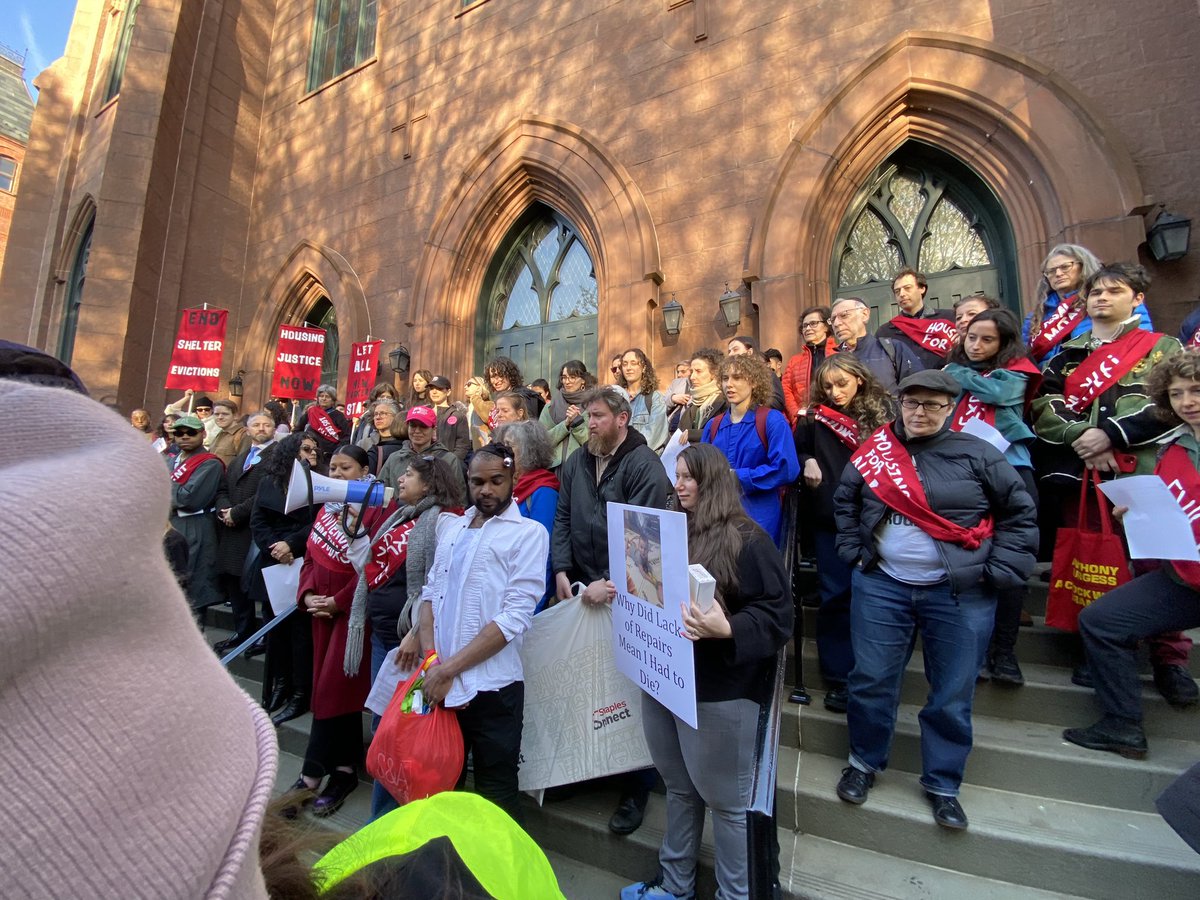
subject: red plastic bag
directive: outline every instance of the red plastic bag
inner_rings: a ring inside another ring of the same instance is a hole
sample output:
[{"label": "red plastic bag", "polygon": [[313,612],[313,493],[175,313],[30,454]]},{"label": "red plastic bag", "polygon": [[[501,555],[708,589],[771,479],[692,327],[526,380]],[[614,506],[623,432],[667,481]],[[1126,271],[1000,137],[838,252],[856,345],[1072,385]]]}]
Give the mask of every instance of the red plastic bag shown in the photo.
[{"label": "red plastic bag", "polygon": [[423,714],[404,709],[412,704],[413,692],[423,687],[424,673],[437,657],[432,651],[408,680],[397,689],[382,718],[367,752],[367,770],[401,805],[452,789],[459,779],[464,761],[463,739],[455,712],[438,704]]},{"label": "red plastic bag", "polygon": [[[1098,492],[1099,473],[1091,469],[1082,480],[1078,519],[1076,528],[1060,528],[1057,533],[1051,572],[1050,587],[1046,609],[1046,625],[1071,632],[1077,632],[1080,611],[1109,591],[1128,582],[1131,578],[1129,563],[1122,540],[1113,530],[1106,499]],[[1089,495],[1095,495],[1100,511],[1101,530],[1097,532],[1087,529],[1086,509]]]}]

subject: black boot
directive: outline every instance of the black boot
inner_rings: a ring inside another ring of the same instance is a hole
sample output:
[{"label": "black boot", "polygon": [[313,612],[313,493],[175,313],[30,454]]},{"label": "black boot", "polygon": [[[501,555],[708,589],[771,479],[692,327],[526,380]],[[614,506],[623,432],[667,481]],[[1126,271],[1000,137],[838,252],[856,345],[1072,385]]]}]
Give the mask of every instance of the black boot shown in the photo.
[{"label": "black boot", "polygon": [[292,692],[290,687],[282,680],[278,680],[274,684],[269,693],[264,693],[264,709],[269,713],[273,713],[277,711],[286,703]]},{"label": "black boot", "polygon": [[1140,722],[1107,715],[1087,728],[1070,728],[1063,731],[1063,739],[1089,749],[1116,753],[1128,759],[1144,759],[1148,750],[1144,731]]},{"label": "black boot", "polygon": [[289,799],[288,803],[279,810],[280,814],[286,819],[293,820],[297,818],[306,806],[313,803],[317,795],[316,790],[308,787],[301,776],[288,790],[285,795]]},{"label": "black boot", "polygon": [[631,834],[639,828],[643,821],[644,813],[648,800],[648,792],[643,791],[635,793],[625,794],[620,801],[608,824],[609,830],[618,835]]},{"label": "black boot", "polygon": [[272,722],[277,728],[288,721],[298,718],[309,711],[309,698],[307,693],[294,694],[284,707],[272,717]]},{"label": "black boot", "polygon": [[331,773],[324,789],[317,797],[313,805],[313,815],[320,817],[328,817],[339,810],[348,796],[358,785],[358,778],[356,774],[336,770]]}]

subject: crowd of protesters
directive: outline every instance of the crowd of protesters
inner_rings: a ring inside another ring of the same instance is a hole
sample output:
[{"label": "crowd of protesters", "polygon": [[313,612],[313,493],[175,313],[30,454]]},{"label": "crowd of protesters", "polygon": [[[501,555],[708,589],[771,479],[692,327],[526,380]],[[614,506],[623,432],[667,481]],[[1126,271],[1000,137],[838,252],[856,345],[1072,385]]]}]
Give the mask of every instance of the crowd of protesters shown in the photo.
[{"label": "crowd of protesters", "polygon": [[[263,704],[276,726],[311,711],[310,741],[288,812],[331,815],[358,783],[364,698],[384,665],[412,666],[433,649],[441,660],[426,677],[426,699],[459,708],[466,747],[474,754],[474,789],[518,818],[517,781],[523,698],[519,644],[534,615],[557,602],[610,603],[616,592],[608,560],[607,501],[680,510],[687,515],[690,561],[704,564],[718,581],[718,604],[683,615],[696,660],[699,729],[644,697],[645,731],[655,769],[616,778],[621,797],[608,825],[618,835],[638,829],[657,777],[666,785],[667,823],[658,876],[625,889],[622,898],[692,897],[704,809],[712,810],[721,897],[747,897],[745,822],[753,761],[747,758],[771,660],[796,631],[799,610],[781,550],[788,536],[816,567],[816,641],[826,709],[847,715],[850,753],[835,793],[860,805],[888,764],[904,675],[919,634],[929,693],[920,715],[923,788],[935,823],[956,830],[969,826],[958,796],[972,742],[972,707],[977,680],[1023,685],[1018,646],[1030,578],[1052,555],[1057,529],[1078,518],[1082,483],[1141,473],[1161,474],[1185,504],[1200,495],[1200,328],[1175,338],[1152,330],[1147,273],[1133,264],[1102,265],[1086,248],[1060,244],[1045,258],[1036,309],[1022,322],[990,296],[963,296],[949,310],[931,307],[924,275],[905,268],[892,281],[898,315],[872,329],[874,310],[860,297],[842,297],[804,310],[798,323],[801,349],[789,359],[744,335],[676,362],[664,387],[647,352],[634,346],[612,358],[605,387],[580,359],[527,383],[514,360],[498,356],[459,387],[430,368],[413,372],[407,393],[381,383],[353,424],[328,384],[306,408],[276,401],[243,418],[234,401],[187,394],[156,425],[145,409],[129,418],[165,459],[173,480],[169,537],[194,614],[227,601],[236,632],[215,647],[222,654],[246,644],[270,616],[262,569],[304,558],[294,615],[247,651],[266,654]],[[1080,661],[1072,680],[1096,691],[1103,718],[1063,733],[1069,742],[1138,759],[1147,753],[1135,648],[1148,642],[1156,687],[1174,707],[1194,706],[1200,694],[1189,673],[1186,629],[1200,625],[1200,564],[1138,560],[1135,580],[1101,597],[1079,615]],[[295,461],[331,478],[383,483],[394,497],[384,508],[334,503],[288,512],[285,497]],[[377,784],[371,814],[384,815],[396,802]],[[658,458],[673,442],[683,449],[670,476]]]}]

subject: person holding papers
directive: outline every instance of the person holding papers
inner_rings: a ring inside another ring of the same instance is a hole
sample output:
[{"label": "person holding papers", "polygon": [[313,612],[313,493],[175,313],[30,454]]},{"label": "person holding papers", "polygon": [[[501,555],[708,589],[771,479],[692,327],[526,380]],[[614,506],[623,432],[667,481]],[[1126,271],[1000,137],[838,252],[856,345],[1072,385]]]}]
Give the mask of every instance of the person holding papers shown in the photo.
[{"label": "person holding papers", "polygon": [[[1020,323],[1009,310],[990,308],[977,313],[966,326],[962,341],[951,350],[944,371],[964,387],[951,418],[951,430],[962,431],[974,420],[995,431],[1008,446],[1003,450],[1005,457],[1016,470],[1036,507],[1038,496],[1030,452],[1035,436],[1024,420],[1025,412],[1041,382],[1041,372],[1031,360],[1020,334]],[[997,682],[1018,685],[1025,681],[1014,653],[1027,586],[1023,585],[998,591],[995,624],[985,670],[980,672]]]},{"label": "person holding papers", "polygon": [[622,900],[694,898],[697,864],[706,807],[712,812],[718,897],[730,900],[749,897],[746,831],[746,812],[751,795],[757,726],[761,705],[768,702],[775,656],[791,636],[793,615],[790,580],[772,540],[742,509],[739,483],[724,455],[710,444],[694,444],[683,450],[676,464],[675,488],[678,505],[687,516],[689,562],[705,566],[716,582],[716,597],[703,607],[694,601],[682,611],[686,637],[694,643],[694,653],[698,728],[693,729],[646,693],[642,698],[644,732],[651,756],[666,785],[667,822],[659,857],[660,873],[653,880],[629,885],[620,892]]},{"label": "person holding papers", "polygon": [[976,680],[993,628],[997,591],[1022,585],[1032,571],[1037,541],[1034,505],[1019,476],[995,446],[949,428],[960,384],[941,370],[924,370],[900,382],[901,419],[872,433],[852,456],[834,496],[838,554],[845,563],[858,566],[852,575],[851,634],[855,663],[849,678],[848,728],[851,752],[836,791],[847,803],[864,804],[877,774],[887,767],[905,668],[912,654],[918,629],[922,639],[924,669],[931,689],[920,715],[923,787],[938,826],[964,830],[969,822],[957,798],[972,743],[971,714]]},{"label": "person holding papers", "polygon": [[[1069,728],[1062,733],[1065,740],[1090,749],[1112,752],[1128,758],[1144,759],[1148,749],[1144,728],[1137,657],[1138,643],[1151,636],[1200,626],[1200,563],[1185,561],[1162,561],[1159,567],[1108,593],[1080,612],[1079,624],[1103,717],[1088,728]],[[1167,357],[1155,365],[1149,376],[1148,391],[1157,408],[1178,426],[1160,450],[1154,472],[1164,481],[1190,519],[1194,535],[1200,540],[1200,351],[1190,349]]]}]

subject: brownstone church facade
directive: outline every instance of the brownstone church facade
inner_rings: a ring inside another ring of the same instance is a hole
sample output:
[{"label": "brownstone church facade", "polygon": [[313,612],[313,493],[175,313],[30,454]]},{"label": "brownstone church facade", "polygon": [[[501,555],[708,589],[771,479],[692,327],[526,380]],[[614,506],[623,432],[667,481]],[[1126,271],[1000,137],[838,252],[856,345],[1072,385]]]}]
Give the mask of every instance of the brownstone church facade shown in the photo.
[{"label": "brownstone church facade", "polygon": [[[1032,307],[1044,252],[1058,241],[1084,244],[1106,260],[1141,259],[1155,277],[1149,303],[1156,325],[1172,331],[1196,301],[1200,278],[1196,252],[1161,264],[1147,250],[1147,233],[1162,213],[1200,220],[1200,90],[1195,85],[1200,19],[1195,1],[944,0],[849,3],[826,0],[469,0],[79,0],[65,55],[37,78],[40,92],[0,285],[0,335],[50,349],[72,363],[99,398],[126,408],[159,405],[179,311],[206,303],[231,310],[223,379],[242,373],[248,406],[267,399],[276,333],[281,323],[322,325],[331,333],[325,367],[344,386],[351,342],[372,336],[409,349],[413,365],[450,376],[455,395],[490,355],[503,351],[520,362],[527,378],[554,377],[563,360],[578,357],[605,375],[611,355],[641,345],[664,373],[693,350],[746,332],[790,355],[798,347],[798,311],[840,295],[864,296],[887,317],[892,273],[907,264],[928,272],[937,305],[983,290],[1017,310]],[[680,333],[669,333],[661,309],[673,299],[684,309]],[[717,301],[728,287],[741,295],[729,326]]]}]

